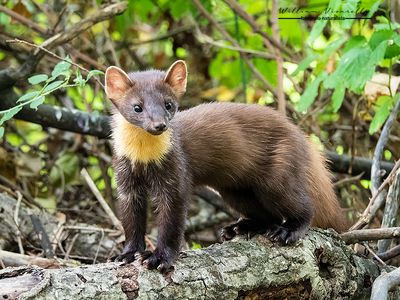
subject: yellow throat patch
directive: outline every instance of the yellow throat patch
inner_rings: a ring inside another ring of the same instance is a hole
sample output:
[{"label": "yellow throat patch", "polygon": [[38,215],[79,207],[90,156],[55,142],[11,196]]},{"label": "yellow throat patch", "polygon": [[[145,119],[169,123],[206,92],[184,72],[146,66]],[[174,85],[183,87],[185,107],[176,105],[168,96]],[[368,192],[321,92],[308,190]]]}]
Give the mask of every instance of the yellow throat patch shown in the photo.
[{"label": "yellow throat patch", "polygon": [[114,120],[113,134],[114,148],[118,156],[125,156],[133,162],[138,162],[146,164],[152,162],[161,163],[162,160],[169,151],[172,146],[171,136],[172,132],[170,129],[160,135],[153,135],[141,128],[135,126],[128,122],[121,114],[118,113],[113,116]]}]

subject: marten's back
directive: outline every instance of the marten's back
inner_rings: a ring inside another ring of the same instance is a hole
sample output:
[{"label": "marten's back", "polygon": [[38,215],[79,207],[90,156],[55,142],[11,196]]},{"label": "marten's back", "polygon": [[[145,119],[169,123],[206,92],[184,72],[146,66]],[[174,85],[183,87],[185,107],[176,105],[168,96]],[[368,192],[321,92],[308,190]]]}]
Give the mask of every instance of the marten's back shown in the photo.
[{"label": "marten's back", "polygon": [[[249,105],[230,103],[211,103],[200,105],[185,111],[176,114],[171,125],[176,135],[180,138],[188,163],[195,184],[206,184],[215,188],[244,187],[256,184],[262,184],[267,185],[269,190],[284,192],[288,187],[295,188],[297,183],[306,180],[309,194],[314,206],[315,214],[311,225],[326,228],[331,227],[339,231],[344,230],[342,212],[334,192],[332,184],[322,156],[301,130],[280,114],[271,108],[258,105]],[[296,199],[288,199],[284,201],[296,201]]]}]

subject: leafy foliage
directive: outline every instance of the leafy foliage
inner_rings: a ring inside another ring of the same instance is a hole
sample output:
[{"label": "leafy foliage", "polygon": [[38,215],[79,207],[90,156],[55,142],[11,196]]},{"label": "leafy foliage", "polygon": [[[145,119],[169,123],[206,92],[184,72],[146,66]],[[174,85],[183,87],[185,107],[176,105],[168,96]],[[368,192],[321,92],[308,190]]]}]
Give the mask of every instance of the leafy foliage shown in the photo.
[{"label": "leafy foliage", "polygon": [[[0,126],[5,122],[9,120],[19,112],[24,106],[28,106],[32,109],[37,109],[39,105],[43,104],[47,95],[51,94],[57,90],[64,88],[79,87],[83,87],[93,76],[103,74],[103,71],[95,70],[90,71],[84,80],[78,68],[76,71],[73,85],[70,83],[71,71],[71,61],[69,57],[55,65],[50,77],[46,74],[40,74],[34,75],[28,78],[28,82],[33,86],[41,84],[40,89],[38,90],[27,93],[18,98],[17,105],[6,110],[0,111],[1,118],[0,121]],[[4,133],[4,128],[0,127],[0,139]]]}]

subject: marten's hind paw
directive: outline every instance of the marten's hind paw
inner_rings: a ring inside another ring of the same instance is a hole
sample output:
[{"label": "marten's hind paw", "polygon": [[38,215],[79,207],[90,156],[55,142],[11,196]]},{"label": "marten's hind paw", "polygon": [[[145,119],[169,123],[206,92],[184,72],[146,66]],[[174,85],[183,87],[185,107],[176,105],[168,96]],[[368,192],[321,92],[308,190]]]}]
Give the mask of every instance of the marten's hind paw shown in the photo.
[{"label": "marten's hind paw", "polygon": [[258,233],[261,233],[265,231],[265,227],[264,225],[254,220],[250,219],[243,218],[241,219],[240,219],[236,222],[226,226],[222,228],[220,236],[221,236],[221,240],[224,241],[230,240],[236,236],[237,235],[246,235],[248,239]]},{"label": "marten's hind paw", "polygon": [[266,233],[265,234],[266,237],[273,241],[275,241],[283,245],[288,245],[293,244],[303,237],[307,231],[307,228],[299,228],[295,230],[279,225],[274,225],[269,228],[268,228]]},{"label": "marten's hind paw", "polygon": [[132,262],[135,260],[135,251],[127,251],[129,252],[121,253],[121,254],[114,257],[110,260],[117,262],[131,263]]}]

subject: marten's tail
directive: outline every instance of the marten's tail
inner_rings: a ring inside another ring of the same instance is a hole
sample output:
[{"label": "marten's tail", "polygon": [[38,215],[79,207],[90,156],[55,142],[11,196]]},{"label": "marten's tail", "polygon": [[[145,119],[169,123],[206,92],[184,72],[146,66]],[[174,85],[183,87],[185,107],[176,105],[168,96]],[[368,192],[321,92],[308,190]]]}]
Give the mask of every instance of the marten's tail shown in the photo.
[{"label": "marten's tail", "polygon": [[310,190],[309,192],[313,202],[315,211],[312,222],[312,226],[323,228],[332,228],[341,233],[347,229],[347,224],[343,210],[340,206],[334,190],[329,171],[326,166],[326,161],[320,151],[310,142],[311,146],[310,154],[311,158],[311,164],[307,174]]}]

